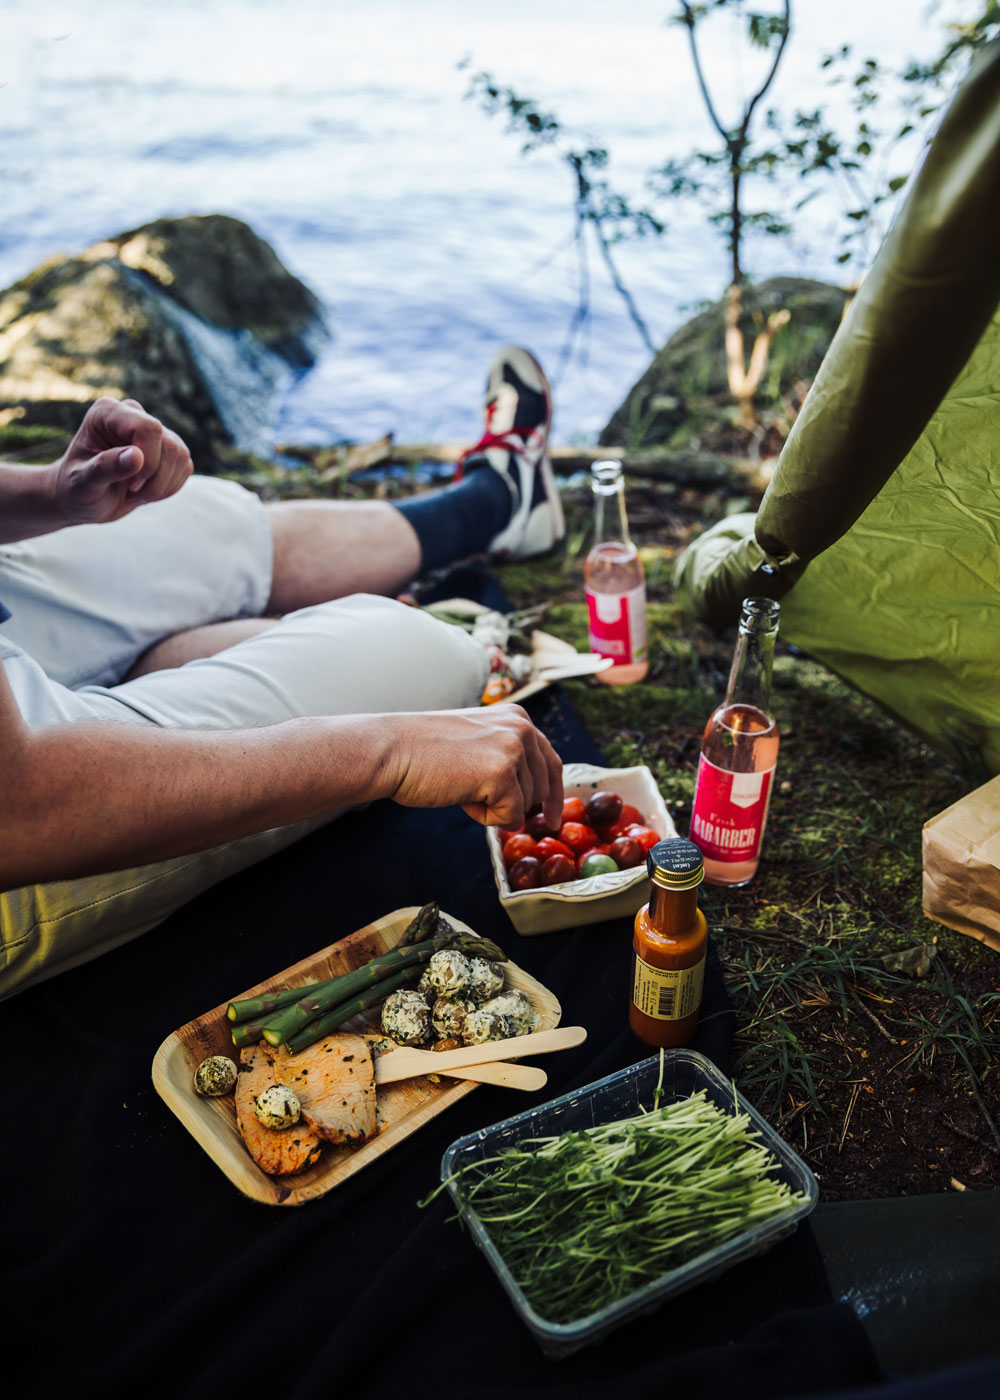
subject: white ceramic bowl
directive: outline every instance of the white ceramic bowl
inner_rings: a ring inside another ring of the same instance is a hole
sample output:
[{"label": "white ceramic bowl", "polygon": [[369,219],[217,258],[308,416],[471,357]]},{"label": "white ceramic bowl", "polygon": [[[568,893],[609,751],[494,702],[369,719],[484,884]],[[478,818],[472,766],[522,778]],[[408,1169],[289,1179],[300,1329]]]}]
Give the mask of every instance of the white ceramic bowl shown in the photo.
[{"label": "white ceramic bowl", "polygon": [[[530,935],[633,915],[649,898],[649,884],[645,865],[561,884],[520,891],[511,890],[503,860],[498,830],[489,828],[487,837],[500,900],[519,934]],[[615,792],[644,815],[648,825],[664,839],[678,835],[648,766],[619,769],[603,768],[585,764],[571,764],[564,767],[565,796],[580,796],[585,801],[598,788]]]}]

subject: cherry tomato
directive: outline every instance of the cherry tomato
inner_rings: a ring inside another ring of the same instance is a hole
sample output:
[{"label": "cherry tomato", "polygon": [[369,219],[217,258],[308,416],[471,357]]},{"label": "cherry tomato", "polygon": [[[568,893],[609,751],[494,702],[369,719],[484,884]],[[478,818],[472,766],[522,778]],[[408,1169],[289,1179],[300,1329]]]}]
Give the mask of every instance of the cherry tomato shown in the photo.
[{"label": "cherry tomato", "polygon": [[571,797],[564,800],[562,811],[562,824],[569,822],[584,822],[585,805],[582,799],[578,797]]},{"label": "cherry tomato", "polygon": [[640,865],[645,860],[645,853],[635,840],[627,836],[621,836],[611,842],[608,853],[621,869],[631,868]]},{"label": "cherry tomato", "polygon": [[623,805],[622,800],[618,794],[611,792],[599,790],[591,795],[586,804],[585,813],[585,822],[594,828],[609,827],[619,820]]},{"label": "cherry tomato", "polygon": [[610,826],[601,829],[601,836],[603,840],[611,841],[624,834],[629,826],[635,824],[644,825],[644,819],[635,807],[625,803],[617,820]]},{"label": "cherry tomato", "polygon": [[587,878],[594,875],[616,872],[619,868],[613,858],[606,854],[596,854],[592,851],[585,854],[581,859],[579,865],[579,878]]},{"label": "cherry tomato", "polygon": [[513,828],[499,828],[499,834],[502,847],[505,847],[508,841],[512,836],[524,833],[524,822]]},{"label": "cherry tomato", "polygon": [[534,856],[527,856],[517,861],[509,870],[508,879],[512,890],[520,890],[537,888],[540,882],[542,865]]},{"label": "cherry tomato", "polygon": [[537,840],[546,837],[554,837],[558,835],[558,831],[554,829],[547,824],[543,815],[539,812],[529,817],[526,823],[526,831]]},{"label": "cherry tomato", "polygon": [[648,827],[637,824],[632,824],[626,830],[623,835],[636,841],[644,852],[648,852],[661,838],[655,831]]},{"label": "cherry tomato", "polygon": [[586,824],[570,822],[564,824],[559,833],[559,839],[577,855],[581,854],[596,845],[598,840],[596,832]]},{"label": "cherry tomato", "polygon": [[571,881],[575,878],[576,872],[573,859],[567,855],[555,854],[545,861],[541,873],[541,883],[546,886]]},{"label": "cherry tomato", "polygon": [[508,870],[517,862],[523,858],[536,856],[537,848],[537,843],[532,836],[525,834],[516,834],[509,838],[503,850],[503,859]]},{"label": "cherry tomato", "polygon": [[543,837],[537,844],[537,849],[529,853],[534,855],[543,862],[556,855],[561,855],[572,859],[574,852],[560,840],[550,837]]},{"label": "cherry tomato", "polygon": [[592,855],[608,855],[609,849],[608,845],[597,845],[581,853],[576,860],[577,878],[583,878],[581,874],[581,869],[584,862]]}]

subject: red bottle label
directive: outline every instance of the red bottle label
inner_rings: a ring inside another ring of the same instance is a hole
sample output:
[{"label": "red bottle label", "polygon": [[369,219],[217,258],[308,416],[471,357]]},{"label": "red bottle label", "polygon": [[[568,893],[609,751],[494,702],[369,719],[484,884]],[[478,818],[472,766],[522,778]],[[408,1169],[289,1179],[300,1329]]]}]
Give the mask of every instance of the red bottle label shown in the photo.
[{"label": "red bottle label", "polygon": [[690,834],[705,856],[716,861],[736,863],[754,859],[759,855],[768,810],[774,766],[764,771],[735,773],[718,767],[700,755]]},{"label": "red bottle label", "polygon": [[621,594],[586,592],[589,620],[589,637],[591,650],[604,657],[610,657],[617,666],[646,660],[647,649],[645,584],[637,588]]}]

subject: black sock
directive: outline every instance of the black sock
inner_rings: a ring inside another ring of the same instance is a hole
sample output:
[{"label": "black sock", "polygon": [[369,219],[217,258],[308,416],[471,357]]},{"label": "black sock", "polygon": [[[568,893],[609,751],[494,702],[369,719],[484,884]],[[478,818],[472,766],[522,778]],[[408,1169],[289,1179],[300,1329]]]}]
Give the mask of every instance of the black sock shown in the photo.
[{"label": "black sock", "polygon": [[486,549],[489,543],[509,523],[513,509],[513,498],[510,488],[498,472],[487,464],[471,470],[456,484],[435,492],[426,493],[392,503],[406,518],[416,532],[421,550],[421,567],[424,572],[459,560]]}]

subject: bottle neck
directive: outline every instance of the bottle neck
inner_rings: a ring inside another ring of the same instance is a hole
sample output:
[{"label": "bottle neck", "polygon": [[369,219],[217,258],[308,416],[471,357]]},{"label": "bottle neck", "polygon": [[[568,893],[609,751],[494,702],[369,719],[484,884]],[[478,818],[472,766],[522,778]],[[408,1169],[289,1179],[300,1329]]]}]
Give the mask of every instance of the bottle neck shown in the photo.
[{"label": "bottle neck", "polygon": [[652,883],[648,911],[649,923],[655,931],[665,937],[679,937],[690,932],[696,922],[698,895],[698,886],[685,890],[671,890]]},{"label": "bottle neck", "polygon": [[592,486],[595,502],[595,526],[594,545],[615,541],[631,546],[625,501],[624,480],[619,464],[597,463],[592,473]]},{"label": "bottle neck", "polygon": [[[778,605],[767,600],[746,600],[726,691],[725,705],[748,705],[769,714],[774,650],[778,627]],[[752,612],[748,606],[752,604],[763,604],[758,610]]]}]

